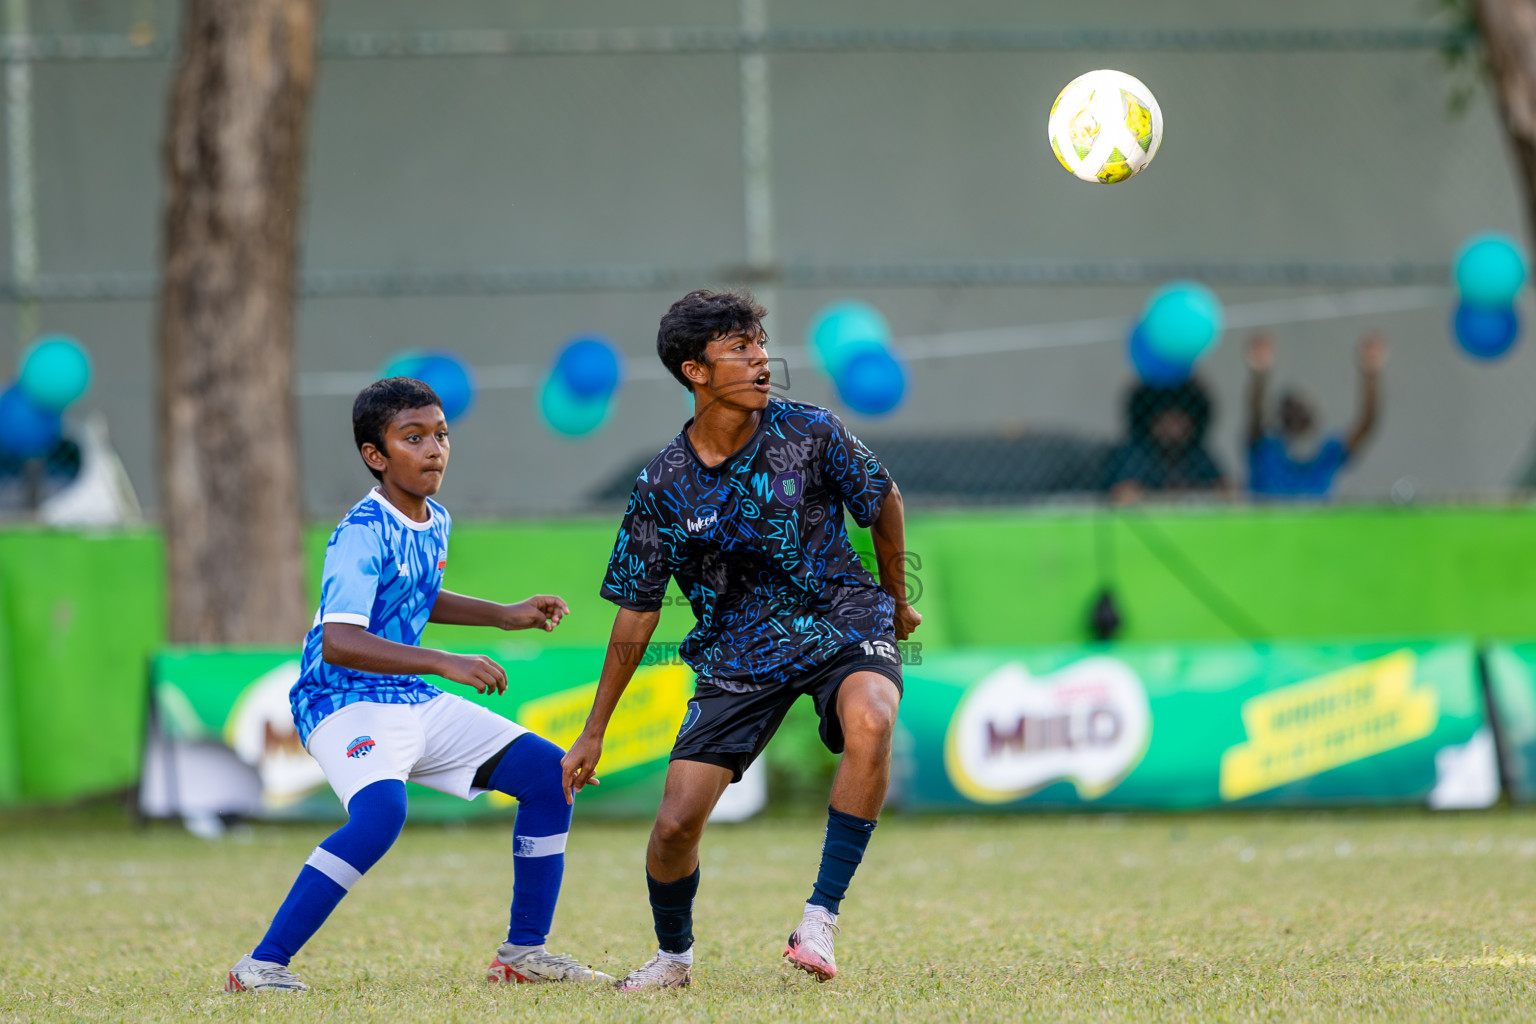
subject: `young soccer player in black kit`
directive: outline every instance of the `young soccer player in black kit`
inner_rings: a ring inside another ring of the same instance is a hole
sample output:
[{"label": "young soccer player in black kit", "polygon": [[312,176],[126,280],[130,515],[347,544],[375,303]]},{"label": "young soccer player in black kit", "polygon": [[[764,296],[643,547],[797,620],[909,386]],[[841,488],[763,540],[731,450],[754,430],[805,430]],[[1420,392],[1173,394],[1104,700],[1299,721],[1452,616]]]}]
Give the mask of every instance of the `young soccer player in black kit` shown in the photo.
[{"label": "young soccer player in black kit", "polygon": [[[612,554],[601,594],[619,606],[593,706],[584,731],[562,761],[568,799],[590,780],[598,765],[606,725],[654,631],[669,580],[676,578],[698,621],[679,651],[699,679],[678,735],[645,862],[659,948],[657,955],[618,983],[625,991],[687,986],[692,962],[692,906],[699,883],[698,846],[707,818],[723,792],[759,756],[795,699],[808,694],[815,704],[825,745],[843,755],[834,780],[821,865],[811,896],[783,954],[792,964],[825,982],[836,973],[832,946],[839,906],[876,823],[888,787],[892,734],[903,684],[896,641],[906,639],[921,620],[906,598],[903,514],[899,491],[880,462],[827,409],[772,398],[762,307],[748,294],[694,291],[673,305],[661,321],[657,344],[661,361],[694,396],[695,415],[639,475]],[[872,532],[880,579],[871,578],[849,543],[843,510]]]}]

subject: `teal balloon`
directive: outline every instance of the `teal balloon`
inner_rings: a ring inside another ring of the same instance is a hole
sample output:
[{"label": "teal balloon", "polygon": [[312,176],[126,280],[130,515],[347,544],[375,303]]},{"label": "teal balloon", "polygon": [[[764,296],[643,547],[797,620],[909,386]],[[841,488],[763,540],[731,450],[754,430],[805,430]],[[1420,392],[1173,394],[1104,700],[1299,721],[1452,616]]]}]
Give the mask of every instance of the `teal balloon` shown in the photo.
[{"label": "teal balloon", "polygon": [[1526,269],[1524,258],[1514,241],[1504,235],[1488,233],[1472,237],[1464,244],[1455,261],[1455,281],[1464,303],[1489,308],[1507,307],[1512,303],[1525,279]]},{"label": "teal balloon", "polygon": [[823,366],[835,379],[841,376],[844,368],[855,356],[868,351],[885,349],[890,340],[889,326],[879,311],[867,303],[851,300],[835,303],[823,308],[812,320],[808,331],[811,348]]},{"label": "teal balloon", "polygon": [[575,394],[557,373],[552,373],[545,379],[539,394],[540,410],[547,425],[556,433],[566,437],[577,438],[590,434],[604,425],[609,415],[611,404],[607,393],[585,399]]},{"label": "teal balloon", "polygon": [[1190,366],[1215,344],[1224,326],[1224,314],[1220,301],[1210,289],[1195,281],[1173,281],[1156,291],[1145,306],[1140,324],[1148,353],[1165,364]]},{"label": "teal balloon", "polygon": [[405,350],[394,355],[384,364],[379,373],[379,379],[387,379],[395,377],[409,377],[415,379],[421,379],[416,375],[420,364],[427,354],[420,350]]},{"label": "teal balloon", "polygon": [[88,354],[74,338],[60,334],[42,336],[23,356],[18,382],[21,390],[34,405],[59,412],[83,395],[89,386],[92,374],[92,365]]}]

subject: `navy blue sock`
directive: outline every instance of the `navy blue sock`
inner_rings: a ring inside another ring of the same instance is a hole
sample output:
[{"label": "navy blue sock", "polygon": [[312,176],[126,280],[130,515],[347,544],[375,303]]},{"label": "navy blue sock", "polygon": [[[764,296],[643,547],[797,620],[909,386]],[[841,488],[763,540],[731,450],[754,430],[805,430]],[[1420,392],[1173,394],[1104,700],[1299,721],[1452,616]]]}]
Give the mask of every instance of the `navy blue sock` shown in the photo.
[{"label": "navy blue sock", "polygon": [[573,810],[566,801],[562,784],[561,748],[539,736],[527,732],[511,744],[491,774],[488,787],[516,798],[519,804],[514,826],[514,883],[507,942],[522,946],[539,946],[545,942],[551,927],[563,877],[565,848]]},{"label": "navy blue sock", "polygon": [[313,936],[354,883],[383,856],[398,836],[406,817],[406,793],[404,783],[398,780],[382,780],[369,785],[354,795],[348,805],[349,821],[325,840],[312,852],[265,935],[252,954],[255,959],[287,965],[300,948]]},{"label": "navy blue sock", "polygon": [[655,928],[659,948],[662,952],[681,954],[690,950],[694,942],[692,931],[692,911],[700,880],[700,872],[697,867],[691,875],[669,883],[658,882],[647,872],[647,881]]},{"label": "navy blue sock", "polygon": [[836,915],[857,867],[861,862],[871,834],[878,823],[844,813],[830,807],[819,871],[809,903],[820,906]]}]

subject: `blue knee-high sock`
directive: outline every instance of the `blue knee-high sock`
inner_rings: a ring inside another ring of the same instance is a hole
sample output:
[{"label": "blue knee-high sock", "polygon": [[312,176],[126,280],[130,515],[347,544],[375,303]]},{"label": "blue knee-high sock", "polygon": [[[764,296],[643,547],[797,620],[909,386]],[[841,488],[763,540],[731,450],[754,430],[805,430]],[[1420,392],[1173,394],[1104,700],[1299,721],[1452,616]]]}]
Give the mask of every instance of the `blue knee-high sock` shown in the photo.
[{"label": "blue knee-high sock", "polygon": [[669,883],[659,882],[647,873],[647,880],[659,950],[668,953],[681,954],[691,949],[694,942],[692,931],[692,911],[700,880],[700,871],[697,867],[691,875]]},{"label": "blue knee-high sock", "polygon": [[821,906],[833,914],[837,914],[852,878],[861,861],[876,822],[841,812],[830,807],[819,871],[809,903]]},{"label": "blue knee-high sock", "polygon": [[550,930],[563,876],[565,848],[573,810],[566,801],[562,784],[561,748],[531,732],[518,738],[506,751],[489,778],[490,788],[514,797],[519,804],[514,826],[514,883],[507,942],[521,946],[542,946]]},{"label": "blue knee-high sock", "polygon": [[348,806],[349,822],[323,841],[311,854],[252,957],[285,965],[320,927],[354,883],[381,858],[397,838],[406,818],[406,791],[403,781],[384,780],[371,784],[353,796]]}]

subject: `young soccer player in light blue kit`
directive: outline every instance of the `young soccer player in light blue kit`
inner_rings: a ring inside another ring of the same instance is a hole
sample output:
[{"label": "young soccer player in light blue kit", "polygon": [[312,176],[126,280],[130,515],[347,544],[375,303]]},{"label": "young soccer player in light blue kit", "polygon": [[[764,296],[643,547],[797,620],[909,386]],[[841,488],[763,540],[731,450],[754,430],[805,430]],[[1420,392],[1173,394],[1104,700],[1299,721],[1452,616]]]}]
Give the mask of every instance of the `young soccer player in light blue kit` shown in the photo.
[{"label": "young soccer player in light blue kit", "polygon": [[486,692],[504,693],[506,673],[494,660],[419,647],[427,622],[552,631],[569,609],[561,598],[540,594],[507,606],[441,590],[452,518],[431,496],[439,489],[449,454],[448,433],[438,397],[428,385],[405,377],[375,382],[358,395],[353,412],[355,442],[379,485],[348,512],[332,535],[327,549],[319,610],[305,643],[300,678],[290,693],[297,730],[348,812],[349,821],[315,848],[259,945],[229,970],[225,991],[304,991],[307,987],[287,966],[356,882],[391,847],[406,820],[406,779],[468,799],[493,789],[519,800],[514,829],[514,880],[509,933],[487,971],[490,982],[613,982],[611,977],[544,948],[560,889],[571,810],[562,788],[561,748],[477,704],[444,692],[420,677],[429,673]]}]

